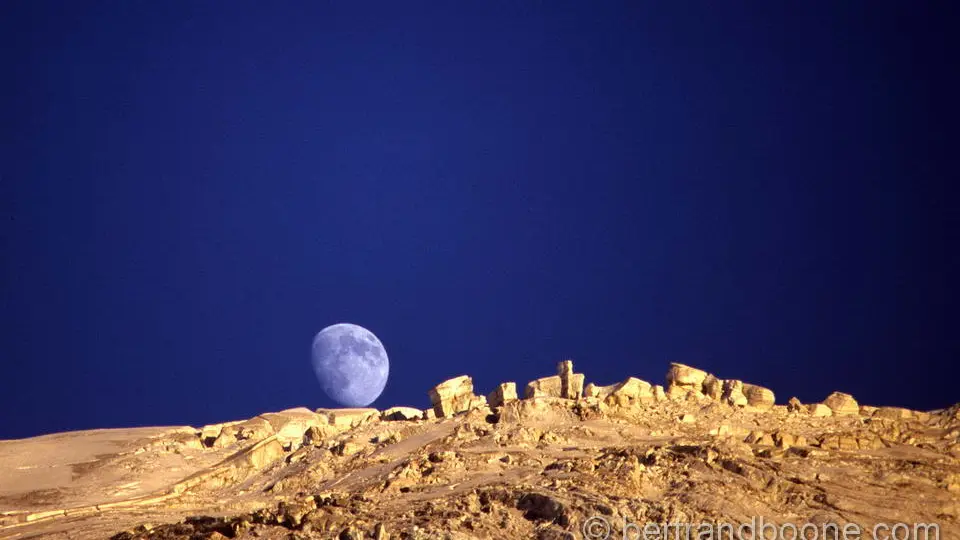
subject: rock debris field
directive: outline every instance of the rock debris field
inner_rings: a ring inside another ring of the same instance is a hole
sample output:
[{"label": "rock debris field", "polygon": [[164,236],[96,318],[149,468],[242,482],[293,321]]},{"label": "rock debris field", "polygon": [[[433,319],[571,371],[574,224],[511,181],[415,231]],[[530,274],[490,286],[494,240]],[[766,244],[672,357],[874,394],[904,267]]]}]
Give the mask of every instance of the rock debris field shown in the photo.
[{"label": "rock debris field", "polygon": [[826,525],[935,524],[941,539],[960,539],[960,403],[934,412],[862,405],[851,395],[835,391],[819,403],[800,403],[795,397],[778,405],[773,390],[679,364],[670,364],[664,386],[632,378],[611,386],[588,385],[569,361],[562,361],[554,375],[528,382],[519,393],[516,383],[502,383],[486,395],[477,395],[469,375],[444,381],[428,391],[432,408],[287,410],[215,425],[91,430],[0,442],[0,538],[127,539],[320,538],[353,539],[517,538],[562,539],[637,537],[643,524],[749,523],[759,517],[769,523]]}]

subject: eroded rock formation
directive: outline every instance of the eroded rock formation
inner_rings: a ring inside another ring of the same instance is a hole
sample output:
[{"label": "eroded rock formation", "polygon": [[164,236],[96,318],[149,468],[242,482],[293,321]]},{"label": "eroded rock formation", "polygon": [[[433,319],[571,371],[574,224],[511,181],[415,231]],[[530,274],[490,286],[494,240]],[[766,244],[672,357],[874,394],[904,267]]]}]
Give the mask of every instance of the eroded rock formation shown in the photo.
[{"label": "eroded rock formation", "polygon": [[293,538],[583,538],[582,527],[598,515],[610,525],[613,537],[621,537],[628,524],[685,522],[744,523],[759,515],[775,523],[937,524],[941,538],[960,538],[960,404],[936,412],[860,405],[852,396],[835,391],[821,403],[803,404],[795,398],[779,406],[771,389],[672,363],[664,387],[631,377],[612,385],[587,384],[569,360],[557,364],[557,375],[532,380],[519,400],[515,383],[502,383],[485,396],[474,395],[473,381],[466,375],[442,382],[428,392],[431,408],[287,410],[204,427],[147,428],[64,433],[0,443],[0,537],[152,539]]}]

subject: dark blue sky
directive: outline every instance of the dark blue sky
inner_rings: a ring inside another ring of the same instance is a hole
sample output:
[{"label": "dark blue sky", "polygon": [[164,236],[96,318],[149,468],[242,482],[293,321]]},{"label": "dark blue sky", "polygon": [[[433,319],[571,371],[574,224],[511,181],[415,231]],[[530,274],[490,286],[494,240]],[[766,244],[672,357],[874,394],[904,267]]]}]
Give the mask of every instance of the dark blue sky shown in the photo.
[{"label": "dark blue sky", "polygon": [[946,376],[960,356],[956,307],[958,299],[957,106],[955,14],[905,2],[716,3],[512,2],[60,2],[21,0],[0,7],[2,58],[2,309],[0,439],[92,427],[214,423],[296,406],[331,406],[310,369],[310,341],[321,327],[344,320],[368,327],[386,343],[392,375],[376,406],[428,406],[427,389],[450,376],[469,373],[484,394],[498,382],[552,375],[556,361],[570,357],[589,380],[607,385],[632,375],[660,383],[670,360],[771,387],[782,403],[793,395],[812,402],[839,388],[868,403],[931,409],[960,401],[956,383]]}]

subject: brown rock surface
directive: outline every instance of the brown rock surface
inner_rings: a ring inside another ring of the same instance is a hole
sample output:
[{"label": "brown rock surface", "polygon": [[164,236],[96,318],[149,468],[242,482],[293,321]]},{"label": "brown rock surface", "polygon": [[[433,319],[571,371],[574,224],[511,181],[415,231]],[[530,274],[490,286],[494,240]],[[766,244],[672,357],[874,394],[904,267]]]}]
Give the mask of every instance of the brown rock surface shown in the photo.
[{"label": "brown rock surface", "polygon": [[[447,538],[582,538],[583,525],[598,515],[609,521],[613,538],[625,537],[624,523],[747,523],[756,515],[777,523],[855,523],[868,528],[877,523],[934,523],[943,538],[960,538],[960,405],[929,413],[881,407],[866,417],[837,414],[825,403],[826,417],[804,407],[746,407],[751,385],[729,380],[720,385],[721,399],[656,400],[658,389],[633,377],[610,387],[593,387],[579,400],[575,391],[504,402],[491,412],[466,378],[457,378],[436,392],[435,419],[419,418],[418,409],[292,409],[237,422],[202,427],[164,427],[71,432],[0,442],[0,538],[151,539],[293,538],[390,539]],[[395,413],[406,421],[389,421]]]}]

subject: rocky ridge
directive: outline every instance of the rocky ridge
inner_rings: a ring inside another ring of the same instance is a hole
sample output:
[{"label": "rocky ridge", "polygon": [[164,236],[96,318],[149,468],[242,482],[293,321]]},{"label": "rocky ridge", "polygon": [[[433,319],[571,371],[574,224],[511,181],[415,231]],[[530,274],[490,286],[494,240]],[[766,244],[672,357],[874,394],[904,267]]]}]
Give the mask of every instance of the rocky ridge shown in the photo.
[{"label": "rocky ridge", "polygon": [[205,427],[145,428],[64,433],[0,443],[0,538],[56,537],[134,539],[213,538],[583,538],[583,526],[600,517],[616,538],[632,523],[745,523],[758,516],[774,523],[817,524],[936,523],[942,538],[960,538],[960,404],[932,412],[860,405],[852,395],[835,391],[819,403],[803,404],[794,397],[779,405],[772,390],[735,379],[723,379],[687,365],[671,364],[662,387],[633,377],[608,387],[589,383],[564,360],[553,375],[526,383],[520,398],[515,382],[502,383],[487,395],[476,395],[472,379],[465,375],[442,382],[428,392],[431,408],[288,410]]}]

